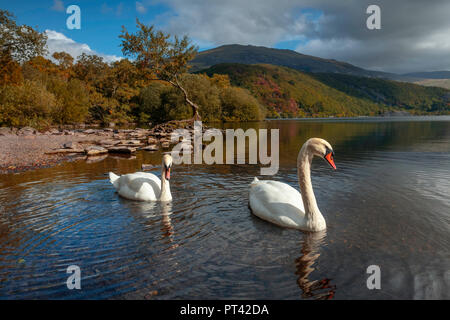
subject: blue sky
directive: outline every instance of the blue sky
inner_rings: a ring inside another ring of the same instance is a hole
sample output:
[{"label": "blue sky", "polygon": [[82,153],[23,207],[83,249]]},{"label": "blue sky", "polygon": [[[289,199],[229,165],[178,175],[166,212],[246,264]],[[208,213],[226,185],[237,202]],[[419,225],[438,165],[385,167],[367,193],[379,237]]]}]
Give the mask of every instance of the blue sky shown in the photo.
[{"label": "blue sky", "polygon": [[[157,28],[172,34],[182,35],[187,34],[192,40],[202,50],[225,44],[247,44],[295,50],[305,54],[348,62],[367,69],[400,73],[419,71],[450,70],[450,1],[446,0],[435,0],[431,2],[420,0],[376,0],[381,9],[381,30],[370,30],[366,28],[367,8],[373,0],[144,0],[136,1],[114,0],[25,0],[15,1],[0,0],[0,8],[9,10],[16,16],[19,23],[37,27],[41,31],[49,30],[49,51],[66,51],[76,56],[83,52],[100,55],[111,61],[122,56],[119,36],[122,24],[130,31],[134,31],[136,18],[149,25],[154,24]],[[78,5],[81,10],[81,30],[69,30],[66,26],[66,8],[70,5]]]},{"label": "blue sky", "polygon": [[[143,23],[154,24],[159,28],[164,29],[163,17],[177,15],[171,8],[163,3],[157,3],[151,4],[142,2],[130,1],[111,0],[105,1],[88,0],[82,1],[62,1],[46,0],[42,1],[20,0],[20,6],[17,2],[1,0],[1,8],[8,10],[15,15],[19,23],[37,27],[40,31],[51,30],[61,33],[77,42],[88,44],[93,51],[111,55],[122,56],[120,48],[120,41],[119,36],[123,24],[130,31],[135,31],[135,19],[139,18]],[[81,29],[69,30],[66,26],[66,19],[70,16],[66,12],[66,8],[70,5],[78,5],[81,10]],[[295,49],[298,44],[306,40],[289,40],[276,42],[273,47],[280,48]],[[191,37],[194,43],[202,50],[209,49],[217,45],[209,41],[205,41]],[[312,15],[320,15],[312,10],[304,10]],[[137,8],[141,4],[139,13]]]},{"label": "blue sky", "polygon": [[[135,18],[147,24],[154,24],[159,28],[164,30],[166,23],[165,17],[174,17],[178,16],[177,12],[164,2],[150,1],[143,2],[114,0],[103,1],[93,0],[76,1],[46,0],[42,1],[24,0],[19,2],[1,0],[1,8],[8,10],[16,16],[18,22],[36,27],[41,31],[52,30],[62,34],[78,43],[86,44],[97,53],[111,55],[122,56],[119,36],[123,24],[130,32],[135,30]],[[70,5],[78,5],[81,10],[81,30],[69,30],[66,26],[66,19],[70,16],[66,12],[66,8]],[[279,40],[271,46],[278,48],[294,49],[301,43],[305,43],[306,39],[303,37],[299,39]],[[212,48],[219,45],[210,40],[198,39],[191,36],[193,43],[199,46],[200,50]],[[301,11],[316,19],[320,16],[320,12],[313,9],[305,9]]]},{"label": "blue sky", "polygon": [[[36,27],[41,31],[48,29],[62,33],[66,36],[80,43],[86,43],[95,51],[107,54],[121,56],[121,51],[119,47],[120,42],[119,36],[122,24],[129,30],[135,30],[135,21],[136,17],[145,22],[151,22],[156,16],[168,11],[169,9],[161,4],[153,6],[147,10],[142,14],[136,11],[136,7],[135,2],[115,1],[116,0],[100,1],[93,0],[62,2],[64,7],[58,7],[54,8],[54,0],[37,1],[29,0],[13,1],[6,1],[2,0],[1,8],[9,10],[16,16],[19,23],[26,24]],[[64,11],[68,6],[73,4],[78,5],[81,10],[81,30],[69,30],[66,26],[66,19],[70,16]]]}]

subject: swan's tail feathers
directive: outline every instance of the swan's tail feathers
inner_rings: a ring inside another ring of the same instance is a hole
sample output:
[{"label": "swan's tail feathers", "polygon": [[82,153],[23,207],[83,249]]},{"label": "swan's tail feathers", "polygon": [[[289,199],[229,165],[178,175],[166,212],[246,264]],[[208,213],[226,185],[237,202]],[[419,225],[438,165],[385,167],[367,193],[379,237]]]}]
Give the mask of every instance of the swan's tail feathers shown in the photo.
[{"label": "swan's tail feathers", "polygon": [[112,172],[109,172],[109,175],[110,181],[117,190],[118,187],[118,180],[120,176],[117,175]]},{"label": "swan's tail feathers", "polygon": [[250,186],[253,186],[259,182],[259,180],[256,176],[251,183]]}]

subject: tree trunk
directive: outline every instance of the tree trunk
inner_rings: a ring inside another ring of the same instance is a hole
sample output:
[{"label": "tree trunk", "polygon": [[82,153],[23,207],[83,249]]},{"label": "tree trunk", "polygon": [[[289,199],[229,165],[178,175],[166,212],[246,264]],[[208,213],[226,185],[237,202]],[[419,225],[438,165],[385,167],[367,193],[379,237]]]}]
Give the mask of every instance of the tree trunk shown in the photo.
[{"label": "tree trunk", "polygon": [[189,99],[187,92],[181,85],[178,80],[177,76],[175,76],[175,82],[171,81],[168,82],[172,84],[172,85],[178,88],[183,92],[186,103],[188,103],[192,108],[193,114],[193,118],[191,119],[195,121],[197,120],[201,120],[201,118],[198,111],[199,110],[199,106]]}]

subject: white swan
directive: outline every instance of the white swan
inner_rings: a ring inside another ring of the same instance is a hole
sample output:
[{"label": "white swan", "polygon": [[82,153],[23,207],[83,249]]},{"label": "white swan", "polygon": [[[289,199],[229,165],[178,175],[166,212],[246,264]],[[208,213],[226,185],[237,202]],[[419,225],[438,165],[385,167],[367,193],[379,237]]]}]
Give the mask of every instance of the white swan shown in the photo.
[{"label": "white swan", "polygon": [[131,200],[148,201],[171,201],[172,199],[169,182],[170,178],[170,172],[172,164],[172,157],[168,154],[163,155],[161,180],[155,175],[151,173],[139,172],[119,176],[111,172],[109,173],[110,181],[113,185],[120,196]]},{"label": "white swan", "polygon": [[310,171],[311,163],[314,156],[322,157],[336,170],[334,162],[334,153],[330,144],[325,140],[318,138],[312,138],[304,143],[298,155],[297,162],[297,168],[299,184],[301,193],[294,188],[285,183],[268,180],[259,181],[256,176],[250,186],[249,203],[252,213],[260,218],[280,226],[284,227],[300,229],[306,231],[320,231],[326,229],[326,222],[317,205],[311,182]]}]

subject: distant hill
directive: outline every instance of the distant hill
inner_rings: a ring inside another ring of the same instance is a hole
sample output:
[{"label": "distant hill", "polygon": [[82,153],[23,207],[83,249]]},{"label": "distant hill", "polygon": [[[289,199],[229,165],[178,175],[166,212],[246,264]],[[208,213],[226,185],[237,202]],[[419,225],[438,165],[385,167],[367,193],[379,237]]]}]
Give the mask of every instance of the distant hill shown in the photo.
[{"label": "distant hill", "polygon": [[424,86],[430,86],[439,87],[443,88],[450,89],[450,79],[423,79],[425,80],[420,80],[413,83],[415,83]]},{"label": "distant hill", "polygon": [[401,80],[402,76],[390,73],[381,72],[366,70],[345,62],[342,62],[331,59],[325,59],[299,53],[293,50],[269,48],[260,46],[244,45],[232,44],[234,45],[225,45],[212,49],[200,52],[197,55],[191,62],[192,72],[198,71],[218,64],[225,63],[258,64],[269,64],[288,67],[300,71],[320,73],[338,73],[370,77],[397,79]]},{"label": "distant hill", "polygon": [[401,76],[414,78],[429,79],[450,79],[450,71],[434,71],[430,72],[422,72],[406,73]]},{"label": "distant hill", "polygon": [[227,74],[233,84],[247,89],[267,108],[269,116],[293,117],[312,116],[316,117],[329,116],[344,116],[377,115],[383,114],[388,111],[407,111],[414,114],[437,113],[450,113],[450,91],[442,88],[428,87],[401,82],[335,73],[307,73],[285,67],[264,64],[258,65],[250,65],[231,63],[222,63],[198,72],[210,75],[217,74]]}]

